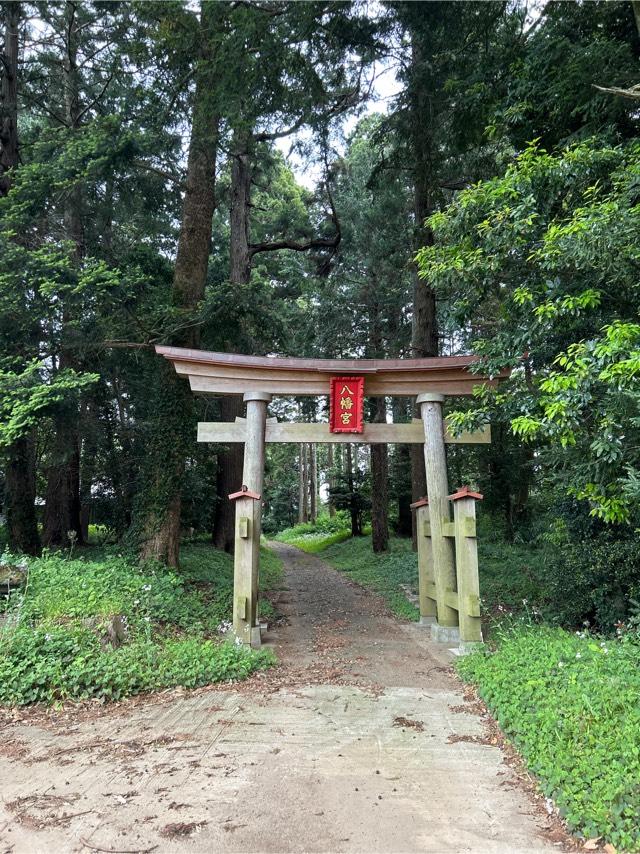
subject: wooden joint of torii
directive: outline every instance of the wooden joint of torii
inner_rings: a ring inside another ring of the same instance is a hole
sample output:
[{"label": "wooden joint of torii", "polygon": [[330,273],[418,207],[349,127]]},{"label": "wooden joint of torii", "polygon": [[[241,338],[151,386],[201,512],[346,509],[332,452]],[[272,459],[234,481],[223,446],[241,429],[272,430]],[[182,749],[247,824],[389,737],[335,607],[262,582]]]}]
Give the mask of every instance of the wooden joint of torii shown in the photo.
[{"label": "wooden joint of torii", "polygon": [[[435,640],[468,644],[481,641],[477,557],[475,534],[475,502],[479,496],[466,489],[449,496],[445,444],[455,442],[490,443],[489,428],[455,437],[447,431],[442,409],[446,395],[469,396],[477,385],[494,385],[509,372],[490,378],[470,371],[476,359],[464,356],[401,360],[327,360],[260,357],[190,350],[158,346],[155,350],[173,363],[177,373],[188,377],[193,392],[212,395],[241,394],[246,405],[246,418],[227,423],[199,423],[198,441],[221,443],[244,443],[243,488],[228,497],[236,503],[233,627],[238,642],[260,646],[258,601],[260,544],[265,445],[269,442],[423,443],[429,501],[423,500],[412,505],[418,516],[420,613],[422,624],[430,625]],[[267,407],[273,396],[328,395],[331,376],[363,375],[365,396],[415,396],[422,417],[405,424],[365,424],[361,433],[331,433],[328,424],[279,423],[267,417]]]}]

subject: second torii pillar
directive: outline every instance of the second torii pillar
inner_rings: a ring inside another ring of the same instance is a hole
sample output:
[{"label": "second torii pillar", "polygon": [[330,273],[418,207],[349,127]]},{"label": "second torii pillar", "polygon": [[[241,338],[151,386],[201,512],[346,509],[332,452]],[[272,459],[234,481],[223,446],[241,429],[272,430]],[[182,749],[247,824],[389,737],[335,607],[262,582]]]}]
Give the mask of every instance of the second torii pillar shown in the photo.
[{"label": "second torii pillar", "polygon": [[448,642],[459,642],[458,613],[448,602],[448,594],[456,590],[456,575],[453,540],[445,535],[445,526],[451,524],[445,443],[444,441],[445,431],[442,407],[445,399],[444,395],[436,393],[425,393],[417,396],[416,401],[420,408],[425,434],[424,453],[427,487],[432,551],[437,603],[437,624],[431,626],[433,640]]},{"label": "second torii pillar", "polygon": [[267,407],[272,395],[261,392],[246,392],[243,398],[247,405],[242,490],[230,497],[236,499],[236,515],[234,569],[234,603],[233,624],[235,636],[244,643],[254,646],[260,646],[260,632],[258,620],[259,564],[262,506],[261,498],[263,489],[265,456],[265,436]]}]

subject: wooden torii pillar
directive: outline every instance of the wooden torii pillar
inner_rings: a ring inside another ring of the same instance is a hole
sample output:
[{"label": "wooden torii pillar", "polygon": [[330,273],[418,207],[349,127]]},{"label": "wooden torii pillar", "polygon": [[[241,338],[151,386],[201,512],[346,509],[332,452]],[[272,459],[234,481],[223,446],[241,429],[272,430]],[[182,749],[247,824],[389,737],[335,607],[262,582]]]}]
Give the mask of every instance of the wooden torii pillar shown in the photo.
[{"label": "wooden torii pillar", "polygon": [[233,627],[235,636],[245,643],[255,647],[260,646],[260,632],[258,620],[259,562],[265,454],[265,435],[267,416],[267,406],[272,397],[268,393],[254,391],[245,393],[243,398],[247,409],[243,469],[243,482],[241,490],[228,496],[236,502],[234,565],[234,586]]},{"label": "wooden torii pillar", "polygon": [[[450,496],[447,478],[446,443],[490,443],[490,428],[454,437],[448,433],[442,410],[446,395],[470,396],[477,385],[495,385],[508,371],[491,378],[469,372],[475,357],[462,356],[404,360],[332,360],[259,357],[158,346],[155,350],[173,363],[178,374],[188,377],[193,391],[205,395],[243,394],[248,414],[232,423],[198,423],[198,441],[220,443],[244,443],[245,449],[242,488],[228,497],[236,502],[236,528],[234,568],[234,633],[243,644],[260,645],[258,618],[259,554],[265,446],[266,442],[419,443],[424,445],[428,499],[413,505],[419,515],[419,580],[422,623],[430,626],[435,641],[472,643],[480,640],[475,539],[475,499],[482,497],[467,490]],[[401,424],[365,424],[361,433],[331,433],[328,423],[279,423],[267,418],[267,406],[273,396],[327,396],[332,376],[363,376],[365,396],[415,396],[422,418]],[[460,567],[465,567],[463,579],[460,575]],[[451,521],[452,501],[455,521]]]}]

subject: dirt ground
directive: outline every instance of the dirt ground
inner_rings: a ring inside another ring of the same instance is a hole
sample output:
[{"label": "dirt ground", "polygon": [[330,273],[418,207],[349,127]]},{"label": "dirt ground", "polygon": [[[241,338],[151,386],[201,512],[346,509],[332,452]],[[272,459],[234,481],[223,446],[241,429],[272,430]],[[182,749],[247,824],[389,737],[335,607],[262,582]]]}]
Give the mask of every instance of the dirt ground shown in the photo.
[{"label": "dirt ground", "polygon": [[430,642],[426,629],[391,618],[378,597],[354,585],[319,559],[282,544],[273,544],[286,564],[285,582],[275,598],[286,619],[268,634],[282,665],[238,685],[166,693],[110,706],[75,707],[55,713],[38,709],[3,714],[0,741],[0,778],[2,785],[0,852],[366,852],[543,852],[564,850],[568,842],[560,826],[547,810],[481,704],[458,681],[451,670],[451,652]]}]

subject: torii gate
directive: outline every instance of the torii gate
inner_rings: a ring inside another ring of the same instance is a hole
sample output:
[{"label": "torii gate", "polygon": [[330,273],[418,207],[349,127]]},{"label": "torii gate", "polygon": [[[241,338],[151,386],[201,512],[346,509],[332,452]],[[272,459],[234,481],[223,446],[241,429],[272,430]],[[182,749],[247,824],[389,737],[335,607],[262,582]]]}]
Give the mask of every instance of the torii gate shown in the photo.
[{"label": "torii gate", "polygon": [[[370,443],[423,443],[428,497],[411,505],[417,513],[420,623],[431,627],[432,637],[439,642],[461,642],[461,648],[481,641],[475,510],[475,501],[483,497],[465,487],[449,496],[445,443],[490,443],[490,428],[454,437],[448,433],[441,409],[447,395],[470,396],[476,385],[494,385],[509,374],[508,369],[493,378],[470,373],[475,357],[459,356],[401,360],[333,360],[263,357],[156,346],[156,352],[172,362],[178,375],[187,376],[194,392],[212,395],[242,395],[246,406],[246,418],[232,422],[198,423],[198,442],[244,443],[243,483],[240,489],[228,497],[236,502],[233,626],[236,638],[246,645],[259,646],[258,599],[260,535],[265,452],[266,442],[309,443],[345,442]],[[331,433],[328,423],[279,423],[267,417],[267,407],[273,396],[328,396],[332,376],[364,376],[364,395],[415,397],[422,417],[403,424],[367,423],[359,433]]]}]

